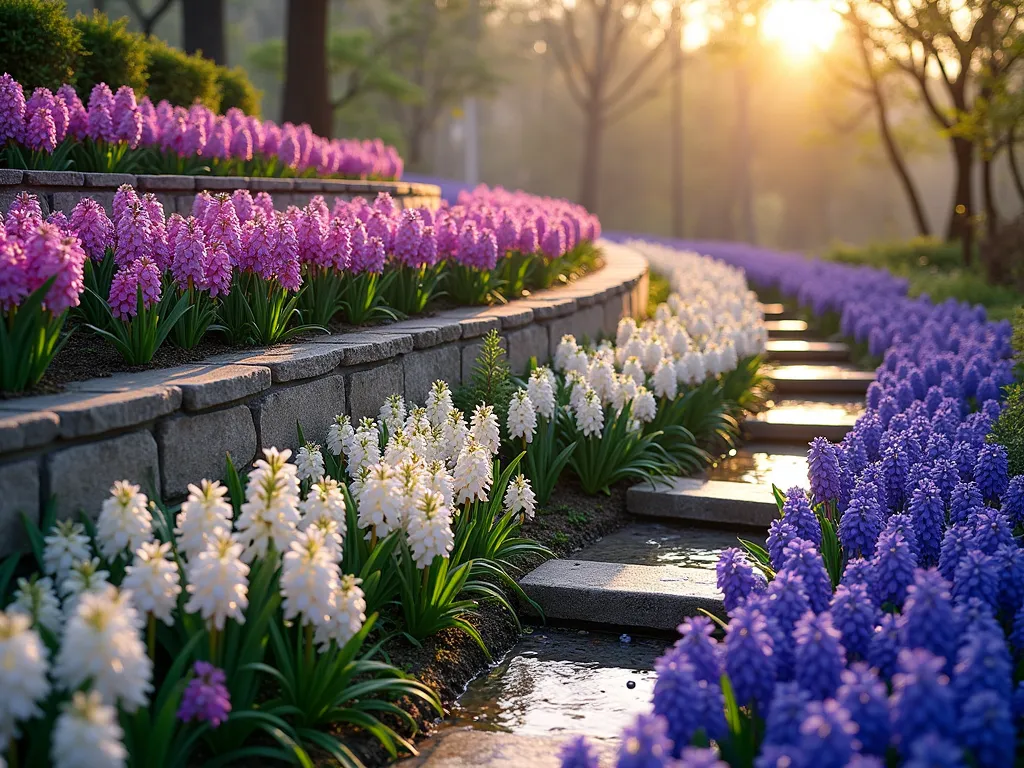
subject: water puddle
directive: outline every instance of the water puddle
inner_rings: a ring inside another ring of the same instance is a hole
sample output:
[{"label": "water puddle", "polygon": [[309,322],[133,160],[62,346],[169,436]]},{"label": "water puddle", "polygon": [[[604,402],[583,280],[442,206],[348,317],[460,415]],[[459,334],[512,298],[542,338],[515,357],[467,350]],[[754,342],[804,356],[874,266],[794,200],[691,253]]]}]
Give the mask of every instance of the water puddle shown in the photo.
[{"label": "water puddle", "polygon": [[763,538],[751,533],[693,526],[689,524],[684,526],[652,521],[648,522],[635,522],[575,554],[573,559],[639,565],[670,565],[693,568],[714,569],[722,551],[728,548],[739,546],[737,536],[763,544]]},{"label": "water puddle", "polygon": [[463,727],[528,735],[584,734],[596,740],[614,741],[639,712],[649,711],[655,677],[653,663],[671,642],[666,639],[632,637],[627,644],[614,634],[542,627],[529,628],[517,644],[498,665],[472,682],[455,704],[443,727]]},{"label": "water puddle", "polygon": [[813,424],[830,425],[853,425],[858,417],[864,413],[865,407],[863,401],[825,398],[815,399],[793,399],[787,398],[766,402],[766,409],[756,415],[756,419],[769,423]]},{"label": "water puddle", "polygon": [[750,445],[738,450],[734,450],[717,462],[707,473],[708,479],[739,482],[769,486],[773,483],[783,489],[796,485],[807,486],[807,474],[806,447],[781,445],[761,448],[755,445]]}]

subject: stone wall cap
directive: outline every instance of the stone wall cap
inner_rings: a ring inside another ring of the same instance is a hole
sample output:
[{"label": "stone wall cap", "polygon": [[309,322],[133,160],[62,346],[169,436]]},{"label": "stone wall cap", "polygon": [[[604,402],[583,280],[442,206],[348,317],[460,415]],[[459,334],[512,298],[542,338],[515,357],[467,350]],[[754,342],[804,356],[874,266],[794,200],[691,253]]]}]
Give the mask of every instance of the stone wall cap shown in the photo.
[{"label": "stone wall cap", "polygon": [[230,352],[215,356],[209,360],[215,363],[231,363],[240,366],[255,366],[269,369],[273,383],[280,383],[317,377],[329,373],[341,365],[344,357],[344,349],[335,336],[335,343],[313,343],[309,341],[286,344],[251,352]]},{"label": "stone wall cap", "polygon": [[365,328],[361,332],[365,333],[389,335],[400,334],[407,334],[412,337],[414,349],[423,349],[458,340],[462,335],[462,326],[457,320],[451,319],[442,314],[431,318],[417,318],[385,325]]},{"label": "stone wall cap", "polygon": [[246,177],[222,176],[198,176],[196,179],[196,188],[200,191],[204,190],[217,191],[233,191],[239,189],[248,189],[249,185],[250,179]]},{"label": "stone wall cap", "polygon": [[59,417],[51,411],[35,411],[29,412],[7,411],[0,407],[0,454],[13,452],[45,444],[56,438],[59,431]]},{"label": "stone wall cap", "polygon": [[0,169],[0,185],[16,185],[21,184],[24,176],[24,171],[17,169]]},{"label": "stone wall cap", "polygon": [[196,177],[185,175],[138,175],[136,184],[139,190],[146,191],[196,191]]},{"label": "stone wall cap", "polygon": [[83,186],[83,174],[77,172],[63,171],[24,170],[23,183],[44,186]]},{"label": "stone wall cap", "polygon": [[287,178],[265,177],[252,177],[249,183],[249,189],[255,192],[259,191],[276,192],[285,192],[294,190],[294,179]]},{"label": "stone wall cap", "polygon": [[59,394],[16,399],[4,404],[6,409],[25,412],[50,411],[59,417],[59,436],[68,439],[99,434],[146,423],[173,412],[181,406],[182,392],[178,387],[154,386],[131,391],[102,393],[71,391]]},{"label": "stone wall cap", "polygon": [[313,341],[320,343],[336,343],[344,348],[344,366],[354,366],[377,362],[411,351],[414,346],[411,334],[379,331],[380,332],[359,332],[336,336],[318,337]]},{"label": "stone wall cap", "polygon": [[131,174],[119,173],[83,173],[83,183],[85,187],[98,188],[117,188],[124,184],[135,185],[137,181],[135,176]]}]

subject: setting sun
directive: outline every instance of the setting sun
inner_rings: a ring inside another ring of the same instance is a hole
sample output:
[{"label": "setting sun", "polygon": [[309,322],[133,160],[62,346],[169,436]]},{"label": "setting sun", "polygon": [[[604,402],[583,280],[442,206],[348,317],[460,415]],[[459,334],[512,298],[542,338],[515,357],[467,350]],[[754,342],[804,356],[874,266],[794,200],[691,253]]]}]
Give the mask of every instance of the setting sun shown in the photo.
[{"label": "setting sun", "polygon": [[762,31],[767,40],[777,43],[786,54],[795,59],[803,59],[816,52],[827,50],[832,44],[840,28],[841,20],[823,0],[775,0],[766,9],[762,22]]}]

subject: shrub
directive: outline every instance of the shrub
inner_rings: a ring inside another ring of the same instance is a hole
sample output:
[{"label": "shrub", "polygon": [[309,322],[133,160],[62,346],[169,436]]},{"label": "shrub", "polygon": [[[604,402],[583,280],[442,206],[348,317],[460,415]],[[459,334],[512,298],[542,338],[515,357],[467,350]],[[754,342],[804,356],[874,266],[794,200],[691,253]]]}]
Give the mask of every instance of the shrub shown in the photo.
[{"label": "shrub", "polygon": [[218,83],[217,64],[198,55],[190,55],[152,38],[146,45],[149,78],[148,95],[154,103],[164,99],[175,105],[187,107],[198,101],[216,112],[220,107],[220,93]]},{"label": "shrub", "polygon": [[989,440],[1001,445],[1007,450],[1010,475],[1024,474],[1024,385],[1016,384],[1006,389],[1005,407],[999,417],[993,425]]},{"label": "shrub", "polygon": [[74,25],[80,33],[84,50],[76,69],[75,82],[76,88],[83,101],[87,100],[94,86],[99,83],[105,83],[114,90],[123,85],[131,86],[139,95],[145,90],[147,82],[147,55],[145,38],[127,30],[127,17],[111,21],[104,13],[95,10],[91,17],[80,13],[74,18]]},{"label": "shrub", "polygon": [[217,80],[220,92],[220,112],[225,112],[229,109],[235,107],[241,110],[248,115],[260,115],[260,104],[262,93],[254,87],[245,70],[240,67],[230,68],[217,66]]},{"label": "shrub", "polygon": [[905,241],[874,244],[863,247],[839,245],[826,255],[827,260],[843,263],[887,268],[899,274],[903,274],[924,267],[934,267],[943,271],[960,267],[963,263],[961,247],[958,243],[947,243],[931,238],[918,237]]},{"label": "shrub", "polygon": [[36,87],[47,87],[54,91],[66,82],[70,82],[82,51],[80,32],[67,16],[64,2],[41,0],[0,0],[0,72],[7,72],[29,92]]}]

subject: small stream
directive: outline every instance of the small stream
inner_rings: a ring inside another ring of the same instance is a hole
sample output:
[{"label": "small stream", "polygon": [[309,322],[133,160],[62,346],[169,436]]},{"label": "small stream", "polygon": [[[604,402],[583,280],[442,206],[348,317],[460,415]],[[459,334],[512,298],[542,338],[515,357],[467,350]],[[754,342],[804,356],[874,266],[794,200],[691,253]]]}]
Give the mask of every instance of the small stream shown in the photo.
[{"label": "small stream", "polygon": [[449,717],[441,728],[471,728],[528,735],[584,734],[596,740],[614,741],[639,712],[649,711],[655,677],[654,662],[672,641],[665,638],[630,637],[627,643],[618,634],[545,627],[524,627],[524,635],[499,664],[473,681],[453,706]]}]

